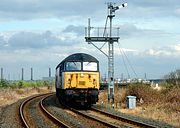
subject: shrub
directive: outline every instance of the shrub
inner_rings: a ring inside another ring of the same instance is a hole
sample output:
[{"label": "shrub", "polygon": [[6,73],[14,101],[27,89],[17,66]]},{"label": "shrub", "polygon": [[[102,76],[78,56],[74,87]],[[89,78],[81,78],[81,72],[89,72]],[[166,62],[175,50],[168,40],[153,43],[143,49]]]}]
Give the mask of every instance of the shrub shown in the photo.
[{"label": "shrub", "polygon": [[18,84],[18,88],[22,88],[23,86],[23,81],[19,81]]},{"label": "shrub", "polygon": [[169,88],[176,87],[174,86],[180,87],[180,69],[176,69],[178,70],[171,72],[163,77],[165,78],[165,79]]},{"label": "shrub", "polygon": [[163,98],[164,106],[162,106],[169,110],[178,111],[180,110],[180,95],[179,91],[180,93],[180,88],[174,87],[175,88],[167,89],[166,87],[166,89],[162,91],[163,95],[164,100]]},{"label": "shrub", "polygon": [[158,103],[156,102],[160,101],[162,96],[161,97],[161,93],[156,90],[152,89],[149,85],[137,84],[133,84],[135,85],[129,85],[127,88],[126,94],[125,94],[126,96],[130,95],[132,96],[136,96],[136,99],[139,100],[140,100],[141,97],[143,99],[145,104]]},{"label": "shrub", "polygon": [[10,85],[8,81],[4,79],[1,79],[0,82],[0,87],[6,88],[7,87]]}]

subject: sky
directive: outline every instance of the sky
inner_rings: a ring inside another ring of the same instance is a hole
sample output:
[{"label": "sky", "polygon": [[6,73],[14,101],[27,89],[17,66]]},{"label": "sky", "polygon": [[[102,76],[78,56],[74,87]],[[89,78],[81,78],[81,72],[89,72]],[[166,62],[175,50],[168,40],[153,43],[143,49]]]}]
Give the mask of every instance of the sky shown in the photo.
[{"label": "sky", "polygon": [[[96,57],[100,63],[100,68],[101,76],[103,77],[107,76],[107,57],[99,51],[93,46],[87,43],[84,38],[87,25],[88,18],[91,18],[91,27],[104,27],[107,15],[107,2],[113,2],[117,6],[127,2],[129,6],[117,10],[113,19],[113,27],[120,28],[119,33],[120,39],[118,43],[114,43],[115,67],[115,78],[128,78],[128,73],[131,78],[144,78],[146,73],[147,79],[159,79],[164,77],[168,73],[180,68],[180,0],[125,0],[105,0],[93,0],[89,1],[79,0],[74,1],[72,0],[1,0],[0,5],[0,67],[3,68],[3,77],[7,79],[17,80],[21,79],[21,69],[24,68],[24,79],[30,79],[30,69],[33,68],[33,79],[40,79],[48,76],[49,68],[52,68],[52,75],[54,76],[56,66],[66,57],[74,53],[86,53]],[[106,53],[108,48],[107,44],[102,48]],[[96,43],[97,46],[101,46],[104,43]],[[96,34],[95,31],[91,34]]]}]

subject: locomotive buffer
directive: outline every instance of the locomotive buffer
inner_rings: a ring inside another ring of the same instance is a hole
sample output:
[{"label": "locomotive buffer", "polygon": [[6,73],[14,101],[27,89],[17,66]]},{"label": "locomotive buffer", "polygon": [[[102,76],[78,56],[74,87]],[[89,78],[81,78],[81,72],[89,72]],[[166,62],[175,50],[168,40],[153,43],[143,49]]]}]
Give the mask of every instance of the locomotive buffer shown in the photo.
[{"label": "locomotive buffer", "polygon": [[[88,26],[89,27],[85,28],[86,33],[85,38],[87,43],[91,44],[99,50],[106,56],[107,56],[108,60],[108,102],[110,102],[111,97],[112,99],[112,107],[114,107],[114,42],[118,42],[119,38],[119,28],[116,28],[117,32],[117,36],[111,35],[113,34],[112,31],[114,28],[112,28],[112,20],[114,16],[115,18],[115,11],[128,5],[125,3],[119,6],[116,6],[115,3],[111,3],[111,2],[107,4],[108,6],[108,14],[106,19],[106,23],[104,29],[102,38],[101,36],[100,38],[99,34],[101,30],[101,29],[99,26],[98,28],[92,27],[90,25],[90,19],[88,19]],[[103,51],[102,49],[107,42],[108,44],[108,54]],[[100,47],[96,46],[93,42],[106,42]],[[95,32],[94,31],[92,32],[90,31],[94,29],[97,31],[97,36],[91,36],[91,34]],[[106,27],[108,19],[109,19],[109,28]],[[110,32],[108,33],[107,34],[107,29]]]}]

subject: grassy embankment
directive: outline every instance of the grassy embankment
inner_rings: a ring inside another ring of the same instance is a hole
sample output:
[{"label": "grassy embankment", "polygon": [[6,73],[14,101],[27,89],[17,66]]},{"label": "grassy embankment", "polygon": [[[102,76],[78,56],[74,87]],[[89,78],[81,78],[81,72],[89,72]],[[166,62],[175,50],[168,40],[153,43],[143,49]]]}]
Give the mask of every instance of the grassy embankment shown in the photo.
[{"label": "grassy embankment", "polygon": [[[180,86],[169,86],[165,83],[162,83],[160,87],[161,88],[156,89],[150,86],[151,85],[138,84],[134,84],[119,88],[120,87],[115,86],[115,110],[118,111],[125,113],[131,114],[142,117],[149,118],[165,122],[175,126],[180,127]],[[134,109],[127,109],[126,104],[126,96],[130,96],[128,95],[135,96],[136,96],[136,108]],[[112,107],[106,102],[108,102],[107,97],[107,89],[100,93],[99,99],[99,105],[103,102],[106,107]],[[140,103],[140,102],[141,97],[142,98],[144,103]]]}]

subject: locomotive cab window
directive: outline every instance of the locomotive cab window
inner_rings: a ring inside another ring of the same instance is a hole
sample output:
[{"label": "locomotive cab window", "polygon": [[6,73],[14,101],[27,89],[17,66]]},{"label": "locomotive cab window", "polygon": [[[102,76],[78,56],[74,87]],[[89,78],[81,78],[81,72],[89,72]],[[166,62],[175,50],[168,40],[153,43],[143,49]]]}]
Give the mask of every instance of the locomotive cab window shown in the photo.
[{"label": "locomotive cab window", "polygon": [[83,62],[83,71],[97,71],[98,69],[97,63],[95,62]]},{"label": "locomotive cab window", "polygon": [[81,62],[67,62],[66,65],[66,71],[72,71],[81,70]]}]

